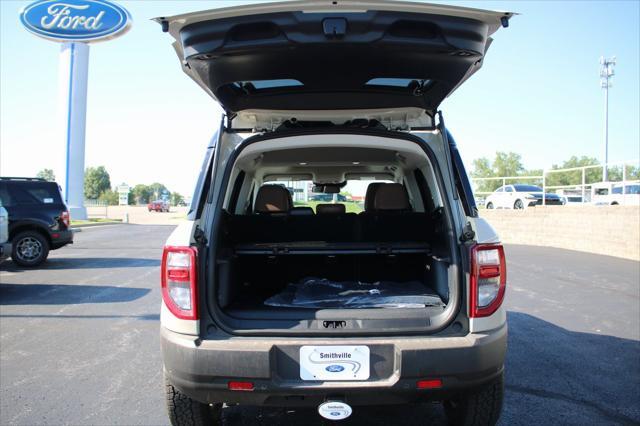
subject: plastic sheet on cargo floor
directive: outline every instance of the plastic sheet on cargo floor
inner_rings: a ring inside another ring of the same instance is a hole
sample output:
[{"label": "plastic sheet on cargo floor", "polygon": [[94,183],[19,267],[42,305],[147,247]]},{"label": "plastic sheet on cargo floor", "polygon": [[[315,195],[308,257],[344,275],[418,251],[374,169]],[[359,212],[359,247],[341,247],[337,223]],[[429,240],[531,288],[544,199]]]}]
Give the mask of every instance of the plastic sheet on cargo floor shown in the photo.
[{"label": "plastic sheet on cargo floor", "polygon": [[265,305],[278,307],[313,308],[423,308],[429,306],[445,306],[440,297],[427,287],[418,281],[399,282],[383,281],[371,283],[351,281],[333,281],[323,278],[309,277],[302,279],[296,283],[291,283],[280,293],[271,297],[264,302]]}]

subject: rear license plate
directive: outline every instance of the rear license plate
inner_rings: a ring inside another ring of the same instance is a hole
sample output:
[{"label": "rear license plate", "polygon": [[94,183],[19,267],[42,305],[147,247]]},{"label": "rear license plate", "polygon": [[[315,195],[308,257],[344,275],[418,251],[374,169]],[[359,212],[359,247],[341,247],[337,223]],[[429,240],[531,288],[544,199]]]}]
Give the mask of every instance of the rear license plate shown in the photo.
[{"label": "rear license plate", "polygon": [[370,349],[366,346],[302,346],[299,352],[300,358],[300,376],[302,380],[316,380],[325,381],[348,380],[368,380],[370,373]]}]

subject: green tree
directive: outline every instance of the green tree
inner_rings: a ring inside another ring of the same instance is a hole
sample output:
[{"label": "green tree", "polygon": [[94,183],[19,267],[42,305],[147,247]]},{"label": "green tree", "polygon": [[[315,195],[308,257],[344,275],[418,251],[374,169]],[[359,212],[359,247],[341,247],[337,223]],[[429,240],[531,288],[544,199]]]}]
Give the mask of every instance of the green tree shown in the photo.
[{"label": "green tree", "polygon": [[[559,186],[564,185],[568,186],[573,185],[582,185],[582,170],[574,170],[565,172],[549,173],[547,174],[546,183],[547,186]],[[559,165],[555,164],[552,166],[552,170],[574,168],[597,165],[600,163],[596,158],[584,156],[581,157],[573,156]],[[588,184],[601,181],[602,175],[602,170],[599,166],[593,168],[585,169],[585,183]]]},{"label": "green tree", "polygon": [[[471,175],[475,178],[504,177],[525,175],[525,170],[519,154],[511,152],[497,152],[493,162],[484,157],[473,161],[473,169]],[[476,192],[491,192],[503,185],[501,180],[486,180],[484,181],[476,181]]]},{"label": "green tree", "polygon": [[522,175],[525,169],[521,161],[521,155],[511,152],[506,153],[504,152],[497,152],[491,168],[497,176],[517,176]]},{"label": "green tree", "polygon": [[46,168],[39,171],[36,176],[38,178],[44,179],[48,181],[53,182],[55,181],[55,175],[52,169],[48,169]]},{"label": "green tree", "polygon": [[102,193],[111,189],[110,177],[103,165],[95,168],[91,167],[87,168],[85,172],[84,185],[84,191],[86,199],[98,199]]},{"label": "green tree", "polygon": [[131,193],[133,198],[136,204],[146,204],[150,202],[153,195],[153,191],[148,185],[142,184],[138,184],[133,187]]},{"label": "green tree", "polygon": [[152,196],[153,200],[160,199],[162,199],[163,193],[165,193],[165,191],[170,198],[171,193],[170,193],[166,187],[166,186],[160,183],[156,182],[155,182],[148,186],[150,188],[152,192]]},{"label": "green tree", "polygon": [[106,191],[102,192],[98,198],[99,202],[100,201],[106,202],[109,205],[118,205],[119,203],[119,196],[117,192],[113,190],[109,189]]},{"label": "green tree", "polygon": [[184,202],[184,197],[180,194],[176,192],[172,192],[171,195],[171,204],[174,206],[176,206],[183,202]]}]

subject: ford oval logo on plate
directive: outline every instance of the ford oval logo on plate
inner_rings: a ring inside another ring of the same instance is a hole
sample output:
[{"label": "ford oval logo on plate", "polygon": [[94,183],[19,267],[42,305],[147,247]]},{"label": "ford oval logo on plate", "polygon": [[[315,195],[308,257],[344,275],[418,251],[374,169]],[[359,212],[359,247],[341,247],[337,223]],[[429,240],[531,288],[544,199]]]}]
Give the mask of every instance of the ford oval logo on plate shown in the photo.
[{"label": "ford oval logo on plate", "polygon": [[343,366],[333,364],[335,365],[330,365],[325,368],[327,372],[340,372],[344,371],[345,368]]},{"label": "ford oval logo on plate", "polygon": [[91,42],[113,38],[124,33],[129,29],[131,22],[131,17],[125,9],[113,3],[103,0],[40,0],[25,7],[20,14],[21,21],[27,30],[38,36],[57,41],[74,41]]}]

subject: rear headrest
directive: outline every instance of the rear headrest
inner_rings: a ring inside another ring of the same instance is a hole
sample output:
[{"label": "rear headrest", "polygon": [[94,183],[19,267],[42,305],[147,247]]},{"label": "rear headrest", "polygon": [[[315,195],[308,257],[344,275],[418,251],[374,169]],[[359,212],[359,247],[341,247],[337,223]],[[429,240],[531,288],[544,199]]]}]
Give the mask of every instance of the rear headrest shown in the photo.
[{"label": "rear headrest", "polygon": [[379,187],[376,191],[374,201],[374,209],[378,211],[410,211],[411,207],[406,189],[402,184],[396,183],[392,183],[388,184],[385,184]]},{"label": "rear headrest", "polygon": [[344,204],[318,204],[316,207],[316,214],[346,214],[346,208]]},{"label": "rear headrest", "polygon": [[374,205],[375,195],[379,187],[385,184],[382,182],[373,182],[368,185],[367,190],[365,195],[364,206],[364,211],[370,211],[374,209]]},{"label": "rear headrest", "polygon": [[310,207],[294,207],[290,210],[289,214],[293,216],[308,216],[313,215],[315,214],[312,208]]},{"label": "rear headrest", "polygon": [[293,205],[291,194],[285,187],[278,185],[262,185],[257,194],[254,209],[256,213],[284,213],[289,212]]}]

